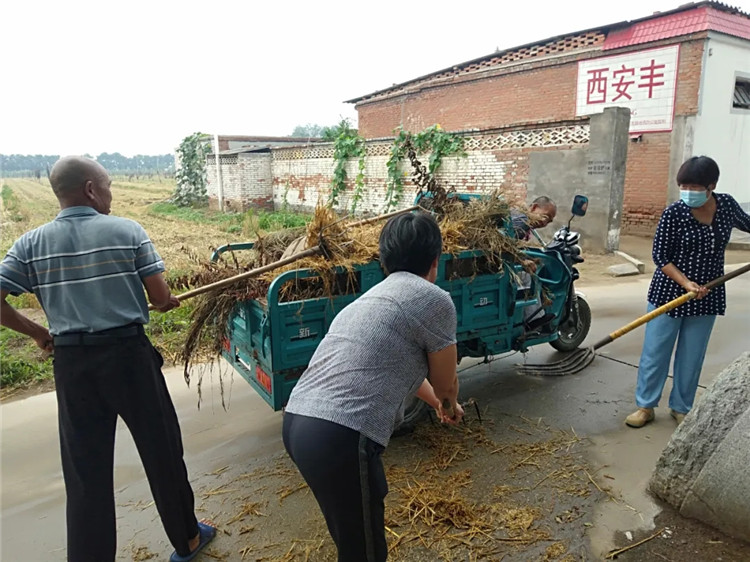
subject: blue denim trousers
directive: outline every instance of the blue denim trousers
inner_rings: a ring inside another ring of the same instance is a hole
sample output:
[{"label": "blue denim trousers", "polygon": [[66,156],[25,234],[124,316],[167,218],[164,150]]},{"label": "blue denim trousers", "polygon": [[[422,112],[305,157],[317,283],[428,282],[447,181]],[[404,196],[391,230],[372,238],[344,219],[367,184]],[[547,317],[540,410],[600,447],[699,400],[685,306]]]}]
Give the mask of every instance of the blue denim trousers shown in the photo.
[{"label": "blue denim trousers", "polygon": [[[636,393],[636,403],[638,407],[651,408],[658,406],[669,371],[670,361],[674,349],[673,386],[669,399],[669,407],[676,412],[687,413],[692,408],[710,336],[716,317],[716,315],[673,318],[666,313],[647,322],[643,347],[639,365]],[[653,311],[656,307],[649,302],[647,312]]]}]

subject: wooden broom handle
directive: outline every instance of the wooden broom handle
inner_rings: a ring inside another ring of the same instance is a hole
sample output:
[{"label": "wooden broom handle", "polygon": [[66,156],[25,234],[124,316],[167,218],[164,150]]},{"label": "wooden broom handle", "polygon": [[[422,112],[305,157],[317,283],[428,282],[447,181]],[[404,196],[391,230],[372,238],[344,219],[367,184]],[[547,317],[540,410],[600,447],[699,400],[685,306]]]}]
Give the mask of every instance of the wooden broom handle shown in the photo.
[{"label": "wooden broom handle", "polygon": [[[613,332],[593,346],[595,350],[600,348],[625,334],[655,318],[693,299],[698,294],[691,291],[669,302],[642,316],[623,327]],[[746,272],[750,271],[750,263],[744,266],[709,282],[704,286],[709,290],[730,280]]]},{"label": "wooden broom handle", "polygon": [[[215,289],[222,288],[244,279],[252,278],[272,270],[292,263],[306,257],[320,253],[320,246],[314,246],[314,247],[304,250],[286,258],[246,272],[188,291],[179,295],[175,295],[180,302]],[[149,304],[149,310],[155,310],[154,306]]]},{"label": "wooden broom handle", "polygon": [[[188,291],[179,295],[175,295],[180,302],[198,295],[233,284],[237,281],[254,277],[275,269],[289,264],[309,256],[317,254],[321,252],[321,246],[319,245],[294,254],[291,256],[241,274]],[[348,224],[347,227],[353,227],[360,226],[395,216],[421,208],[417,205],[401,210],[373,217]],[[153,305],[149,305],[148,310],[157,310]]]}]

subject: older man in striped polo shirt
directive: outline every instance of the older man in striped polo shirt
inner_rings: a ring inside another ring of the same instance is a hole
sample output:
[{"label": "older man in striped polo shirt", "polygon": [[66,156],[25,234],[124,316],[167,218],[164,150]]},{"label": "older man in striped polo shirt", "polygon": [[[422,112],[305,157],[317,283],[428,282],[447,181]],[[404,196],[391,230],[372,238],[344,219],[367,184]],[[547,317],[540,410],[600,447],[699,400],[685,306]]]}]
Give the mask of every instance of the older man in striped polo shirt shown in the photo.
[{"label": "older man in striped polo shirt", "polygon": [[[55,163],[49,180],[62,210],[53,221],[24,234],[14,244],[0,265],[0,324],[33,338],[41,348],[55,352],[54,371],[57,395],[62,463],[67,495],[67,537],[68,561],[114,561],[116,553],[116,533],[113,476],[114,439],[117,416],[122,417],[132,434],[142,460],[166,533],[175,550],[172,561],[190,560],[215,534],[214,526],[195,520],[193,495],[184,461],[179,423],[161,371],[163,359],[144,334],[143,325],[149,321],[147,297],[158,310],[165,311],[179,305],[163,278],[164,265],[144,229],[132,220],[109,216],[112,197],[107,170],[91,159],[67,156]],[[23,316],[6,302],[7,295],[34,292],[48,318],[49,330]]]}]

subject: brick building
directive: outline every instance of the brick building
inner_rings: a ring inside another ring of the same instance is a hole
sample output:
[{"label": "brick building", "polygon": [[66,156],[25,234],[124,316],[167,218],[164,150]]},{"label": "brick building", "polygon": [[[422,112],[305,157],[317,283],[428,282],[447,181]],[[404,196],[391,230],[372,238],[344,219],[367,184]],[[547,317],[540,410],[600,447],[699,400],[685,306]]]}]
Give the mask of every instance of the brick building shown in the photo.
[{"label": "brick building", "polygon": [[[623,231],[631,233],[652,233],[662,209],[679,196],[674,179],[678,167],[689,155],[704,154],[714,157],[721,167],[720,191],[732,194],[746,209],[750,207],[750,15],[716,2],[698,2],[636,20],[570,33],[482,57],[350,100],[359,112],[359,134],[368,139],[390,138],[397,127],[416,132],[439,122],[444,129],[475,135],[495,131],[554,130],[588,122],[588,117],[610,106],[627,106],[631,111],[623,206]],[[526,186],[529,168],[522,152],[514,155],[513,177],[504,178],[504,185]],[[508,152],[489,150],[499,160],[508,160]]]},{"label": "brick building", "polygon": [[[236,135],[218,135],[219,155],[222,191],[220,198],[217,187],[219,182],[216,172],[216,156],[213,152],[207,156],[208,172],[208,190],[210,207],[217,208],[220,204],[225,210],[238,211],[253,208],[268,210],[274,210],[271,150],[290,146],[313,145],[323,141],[318,138],[279,137]],[[210,139],[213,151],[215,139]]]}]

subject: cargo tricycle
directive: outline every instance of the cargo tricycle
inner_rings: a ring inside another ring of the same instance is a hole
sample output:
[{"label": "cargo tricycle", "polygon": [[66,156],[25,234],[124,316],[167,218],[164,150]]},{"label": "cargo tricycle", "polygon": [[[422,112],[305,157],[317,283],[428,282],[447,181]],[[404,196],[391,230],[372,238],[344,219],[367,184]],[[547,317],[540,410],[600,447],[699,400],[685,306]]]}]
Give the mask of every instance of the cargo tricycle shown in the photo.
[{"label": "cargo tricycle", "polygon": [[[533,346],[548,343],[559,351],[573,351],[584,341],[590,328],[591,312],[582,294],[575,290],[574,283],[579,276],[576,264],[582,262],[579,234],[569,229],[573,216],[584,216],[588,199],[577,194],[573,203],[571,220],[557,231],[552,240],[541,248],[524,249],[527,258],[538,262],[535,274],[524,276],[521,264],[504,259],[500,268],[492,267],[483,252],[475,250],[463,251],[456,255],[444,253],[440,258],[436,284],[450,294],[457,310],[457,345],[459,360],[464,357],[484,358],[512,351],[524,352]],[[283,285],[314,280],[318,275],[308,268],[282,272],[272,282],[265,297],[238,302],[229,318],[222,355],[276,412],[284,407],[295,384],[305,369],[336,315],[345,307],[386,277],[378,261],[355,266],[353,271],[335,270],[337,285],[343,288],[341,294],[287,301],[280,297]],[[425,412],[426,404],[416,398],[406,400],[402,425],[412,424]],[[530,310],[542,311],[543,323],[537,326],[527,320]],[[252,249],[253,243],[231,245],[231,251]],[[213,260],[230,247],[225,246],[214,252]],[[515,235],[509,223],[505,225],[509,236]]]}]

